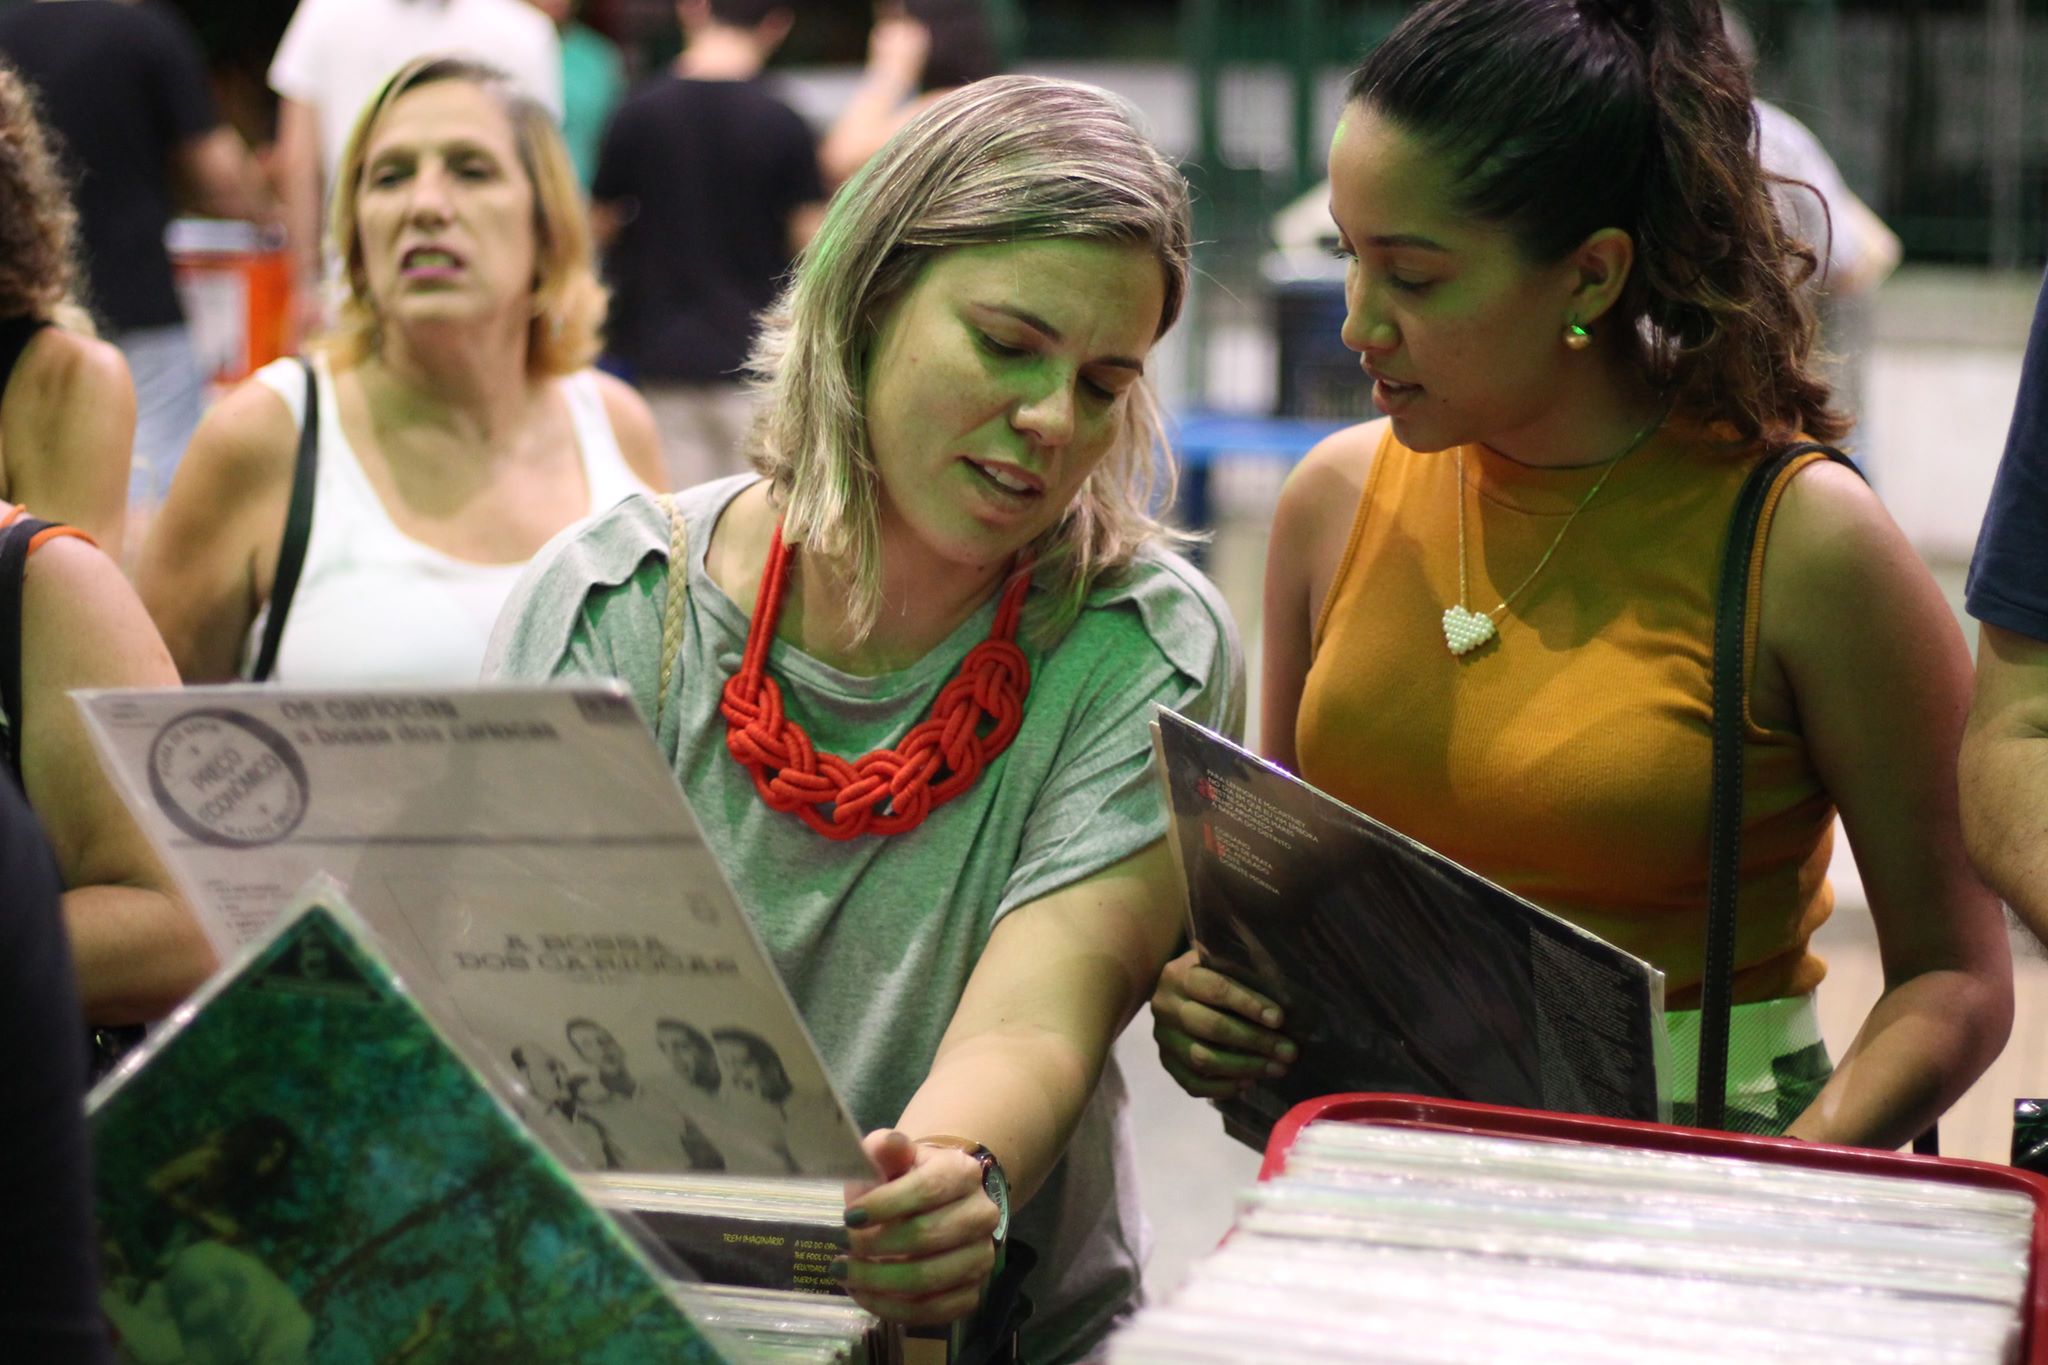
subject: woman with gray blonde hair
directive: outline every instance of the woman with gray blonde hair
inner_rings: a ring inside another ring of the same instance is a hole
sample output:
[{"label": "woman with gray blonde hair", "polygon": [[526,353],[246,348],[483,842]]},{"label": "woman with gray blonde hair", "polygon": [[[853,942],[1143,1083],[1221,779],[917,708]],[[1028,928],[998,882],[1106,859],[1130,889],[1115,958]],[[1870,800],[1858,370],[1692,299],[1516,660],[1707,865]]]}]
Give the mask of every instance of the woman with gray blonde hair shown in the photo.
[{"label": "woman with gray blonde hair", "polygon": [[580,188],[552,116],[498,69],[462,57],[428,56],[404,64],[359,114],[336,174],[329,237],[343,277],[336,326],[305,357],[275,360],[221,401],[202,421],[145,546],[137,583],[187,682],[271,678],[297,683],[459,683],[474,680],[498,612],[528,560],[563,527],[649,485],[661,467],[651,415],[627,385],[592,370],[607,298],[595,275]]},{"label": "woman with gray blonde hair", "polygon": [[1111,1046],[1178,938],[1180,916],[1146,730],[1155,703],[1231,731],[1242,723],[1242,667],[1234,631],[1212,587],[1164,546],[1168,533],[1151,516],[1157,421],[1143,366],[1184,300],[1190,248],[1185,183],[1111,95],[1067,82],[1006,76],[962,88],[923,111],[839,193],[755,351],[766,400],[750,450],[758,471],[657,501],[635,498],[559,541],[516,592],[492,647],[495,670],[513,676],[612,675],[631,686],[868,1139],[877,1181],[849,1188],[846,1285],[859,1301],[894,1321],[937,1324],[973,1312],[1001,1257],[1033,1247],[1026,1359],[1076,1360],[1102,1338],[1135,1296],[1143,1240]]}]

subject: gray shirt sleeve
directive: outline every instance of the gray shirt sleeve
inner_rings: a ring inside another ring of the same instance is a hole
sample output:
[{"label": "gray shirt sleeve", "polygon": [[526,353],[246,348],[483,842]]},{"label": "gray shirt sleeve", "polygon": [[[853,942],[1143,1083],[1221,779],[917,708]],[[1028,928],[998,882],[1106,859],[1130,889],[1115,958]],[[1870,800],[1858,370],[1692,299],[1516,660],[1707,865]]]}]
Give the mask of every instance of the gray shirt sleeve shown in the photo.
[{"label": "gray shirt sleeve", "polygon": [[643,629],[606,629],[607,616],[616,611],[644,620],[651,601],[656,622],[667,584],[666,518],[654,498],[636,493],[597,518],[570,526],[544,547],[514,587],[494,629],[482,668],[483,678],[543,679],[561,677],[617,678],[626,684],[646,717],[654,716],[653,680],[658,676],[659,642]]},{"label": "gray shirt sleeve", "polygon": [[1165,706],[1235,738],[1242,734],[1244,711],[1243,662],[1233,626],[1214,590],[1176,559],[1149,569],[1133,595],[1092,612],[1097,616],[1061,648],[1059,664],[1078,665],[1087,676],[1070,694],[1070,716],[1059,757],[1024,828],[1020,852],[994,918],[1101,871],[1166,837],[1165,805],[1154,771],[1150,724],[1156,707]]}]

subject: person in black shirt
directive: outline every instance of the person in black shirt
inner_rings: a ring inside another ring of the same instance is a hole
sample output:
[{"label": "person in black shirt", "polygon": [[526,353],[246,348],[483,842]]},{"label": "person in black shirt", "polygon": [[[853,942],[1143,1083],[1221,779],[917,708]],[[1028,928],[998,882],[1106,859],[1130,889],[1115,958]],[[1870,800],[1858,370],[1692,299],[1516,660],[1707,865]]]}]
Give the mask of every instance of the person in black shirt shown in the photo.
[{"label": "person in black shirt", "polygon": [[9,1119],[0,1126],[0,1206],[8,1209],[0,1252],[0,1358],[18,1365],[99,1365],[112,1359],[100,1309],[91,1217],[92,1193],[82,1103],[87,1065],[70,957],[58,904],[58,880],[54,861],[20,793],[10,781],[0,780],[0,1043],[10,1058]]},{"label": "person in black shirt", "polygon": [[200,213],[219,218],[251,218],[257,210],[252,167],[240,136],[218,118],[197,41],[181,14],[153,0],[69,0],[17,5],[0,13],[0,49],[37,91],[44,121],[57,135],[79,214],[89,309],[101,330],[126,356],[138,396],[130,501],[144,508],[159,500],[200,416],[204,390],[163,238],[182,182]]},{"label": "person in black shirt", "polygon": [[592,190],[593,216],[612,292],[610,359],[644,391],[659,428],[670,486],[683,487],[746,468],[742,446],[753,406],[739,379],[762,310],[773,300],[780,278],[817,225],[823,198],[813,137],[801,118],[762,87],[760,71],[792,26],[789,8],[762,0],[684,0],[677,6],[687,42],[673,69],[631,93],[614,117],[602,145]]}]

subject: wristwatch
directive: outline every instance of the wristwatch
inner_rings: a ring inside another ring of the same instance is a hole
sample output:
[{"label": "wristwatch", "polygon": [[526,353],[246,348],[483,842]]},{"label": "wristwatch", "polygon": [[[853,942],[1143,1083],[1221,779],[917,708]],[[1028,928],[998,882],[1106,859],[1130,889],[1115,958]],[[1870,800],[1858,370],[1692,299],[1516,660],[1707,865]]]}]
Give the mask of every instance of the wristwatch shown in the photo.
[{"label": "wristwatch", "polygon": [[949,1135],[931,1135],[916,1139],[921,1144],[961,1150],[980,1164],[983,1191],[997,1207],[999,1216],[993,1238],[999,1254],[1006,1240],[1011,1214],[1010,1194],[1006,1176],[998,1158],[988,1147],[971,1139]]}]

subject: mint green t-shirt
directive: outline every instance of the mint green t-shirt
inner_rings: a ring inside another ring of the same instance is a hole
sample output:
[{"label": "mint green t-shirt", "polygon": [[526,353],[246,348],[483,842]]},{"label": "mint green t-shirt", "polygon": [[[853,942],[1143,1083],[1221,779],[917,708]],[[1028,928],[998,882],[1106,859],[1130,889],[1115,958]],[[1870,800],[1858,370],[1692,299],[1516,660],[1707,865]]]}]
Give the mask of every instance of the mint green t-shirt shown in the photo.
[{"label": "mint green t-shirt", "polygon": [[561,30],[563,109],[562,131],[580,184],[588,191],[595,173],[602,136],[610,116],[625,91],[624,63],[618,47],[603,35],[574,20]]},{"label": "mint green t-shirt", "polygon": [[[973,785],[907,835],[831,841],[762,803],[748,774],[727,752],[718,696],[742,658],[748,619],[706,573],[703,559],[719,514],[754,478],[746,474],[676,495],[689,534],[689,587],[678,658],[657,739],[811,1030],[837,1086],[864,1130],[893,1125],[921,1082],[991,930],[1004,915],[1102,870],[1164,837],[1167,817],[1154,779],[1148,723],[1157,704],[1234,735],[1242,731],[1243,665],[1234,627],[1215,589],[1180,557],[1148,548],[1116,581],[1096,586],[1077,621],[1050,649],[1024,644],[1033,676],[1018,737]],[[644,715],[654,716],[669,537],[665,515],[652,497],[635,496],[556,539],[516,587],[498,627],[485,673],[520,678],[615,676],[631,687]],[[1026,1358],[1035,1363],[1079,1359],[1135,1301],[1147,1234],[1137,1204],[1124,1083],[1112,1057],[1061,1162],[1012,1228],[1041,1258],[1027,1288],[1036,1310],[1025,1331]],[[819,748],[850,757],[897,741],[927,714],[937,693],[992,625],[992,600],[921,661],[877,678],[846,674],[778,641],[768,657],[788,710]]]}]

